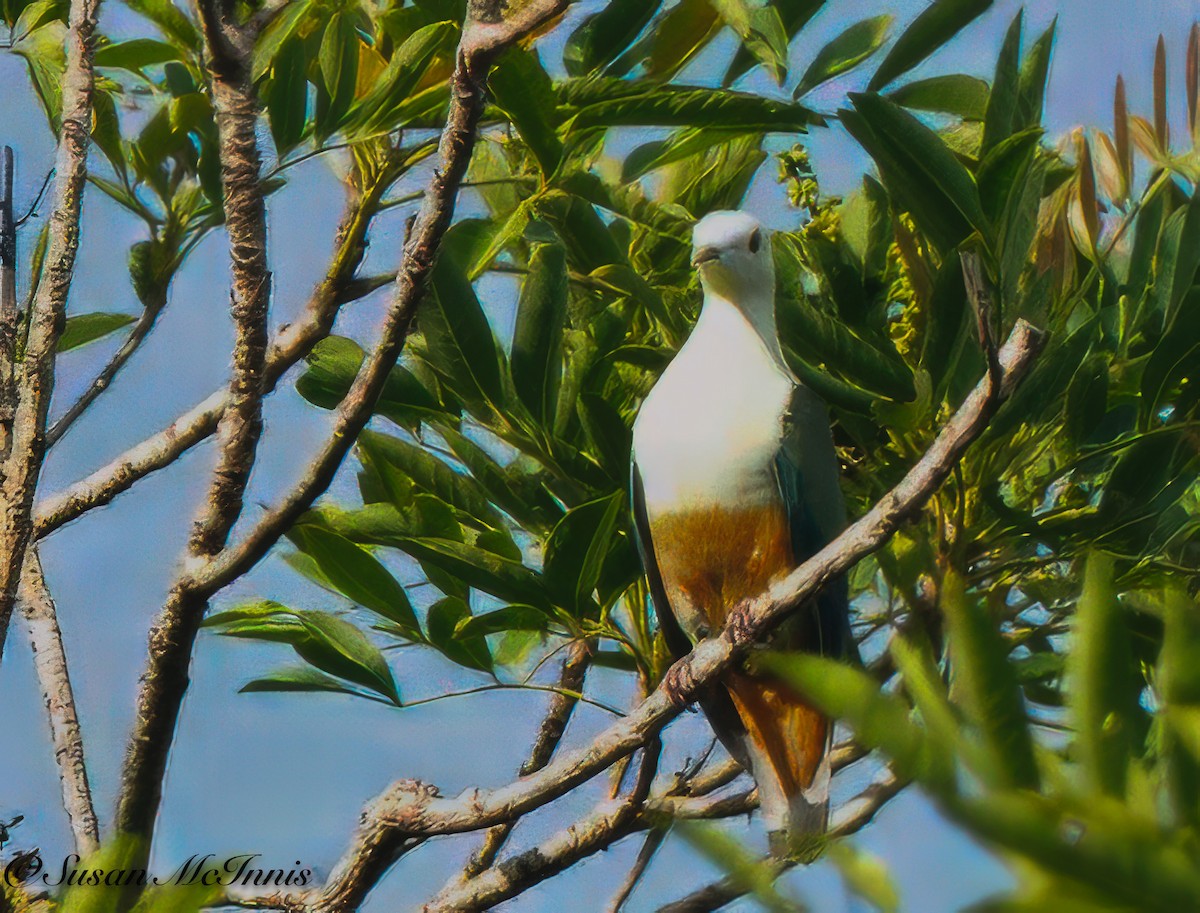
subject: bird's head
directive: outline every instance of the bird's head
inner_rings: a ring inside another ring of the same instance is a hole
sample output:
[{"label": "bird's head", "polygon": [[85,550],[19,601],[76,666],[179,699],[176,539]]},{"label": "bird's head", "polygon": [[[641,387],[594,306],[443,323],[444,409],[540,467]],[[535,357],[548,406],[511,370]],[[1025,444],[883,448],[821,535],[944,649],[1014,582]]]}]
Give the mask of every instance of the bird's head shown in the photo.
[{"label": "bird's head", "polygon": [[774,272],[771,248],[768,232],[752,215],[738,211],[717,211],[706,216],[697,223],[693,231],[693,265],[697,268],[704,290],[736,303],[765,298],[772,302],[774,294]]}]

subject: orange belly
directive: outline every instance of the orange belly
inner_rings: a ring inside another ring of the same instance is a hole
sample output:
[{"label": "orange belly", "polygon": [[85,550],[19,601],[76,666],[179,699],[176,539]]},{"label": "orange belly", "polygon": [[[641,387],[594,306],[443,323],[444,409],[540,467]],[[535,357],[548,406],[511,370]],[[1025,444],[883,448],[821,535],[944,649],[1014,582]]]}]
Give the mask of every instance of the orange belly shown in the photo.
[{"label": "orange belly", "polygon": [[[755,597],[795,567],[787,518],[780,505],[759,505],[735,508],[714,507],[660,516],[651,520],[652,539],[664,587],[679,623],[694,640],[706,629],[715,632],[723,626],[730,609],[745,599]],[[768,760],[785,796],[792,796],[811,785],[828,745],[828,720],[788,687],[770,678],[731,671],[722,679],[748,735]],[[797,644],[801,648],[818,645]]]}]

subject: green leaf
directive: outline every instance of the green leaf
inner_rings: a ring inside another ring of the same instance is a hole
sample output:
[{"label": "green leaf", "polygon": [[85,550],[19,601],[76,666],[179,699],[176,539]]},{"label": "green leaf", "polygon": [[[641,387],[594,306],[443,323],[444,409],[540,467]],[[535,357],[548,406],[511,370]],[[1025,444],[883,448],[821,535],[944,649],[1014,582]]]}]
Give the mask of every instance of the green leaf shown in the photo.
[{"label": "green leaf", "polygon": [[600,12],[589,15],[567,40],[563,53],[563,61],[569,76],[582,76],[603,68],[613,61],[633,42],[662,6],[662,0],[611,0]]},{"label": "green leaf", "polygon": [[413,481],[418,489],[429,493],[468,516],[477,527],[502,530],[506,528],[503,519],[475,480],[469,476],[457,471],[425,449],[396,437],[365,430],[360,436],[358,445],[365,459],[373,465],[384,465],[392,467]]},{"label": "green leaf", "polygon": [[493,666],[493,659],[483,634],[465,631],[466,624],[472,617],[467,603],[460,598],[446,597],[433,604],[428,610],[426,625],[430,642],[450,660],[463,666],[481,671],[490,671]]},{"label": "green leaf", "polygon": [[550,604],[540,576],[519,562],[458,541],[434,538],[408,538],[398,540],[395,544],[406,552],[424,563],[429,563],[471,586],[505,601],[549,608]]},{"label": "green leaf", "polygon": [[779,871],[777,865],[750,853],[742,841],[711,824],[697,821],[679,820],[673,826],[685,840],[711,863],[726,873],[738,895],[751,894],[756,905],[769,913],[794,913],[802,908],[794,901],[781,894],[777,882]]},{"label": "green leaf", "polygon": [[[894,156],[891,162],[902,172],[894,177],[913,181],[912,192],[919,193],[921,188],[928,187],[940,196],[940,200],[929,200],[929,205],[950,206],[986,239],[990,237],[991,230],[981,205],[978,189],[970,173],[938,135],[901,107],[878,96],[853,94],[851,98],[857,110],[876,136],[889,146]],[[867,150],[874,155],[879,149],[874,145]]]},{"label": "green leaf", "polygon": [[854,731],[861,744],[880,749],[891,758],[898,772],[905,777],[920,776],[934,763],[944,764],[944,759],[937,758],[924,731],[911,721],[908,707],[897,696],[881,693],[877,682],[864,672],[827,658],[801,653],[776,653],[752,657],[753,668],[767,671],[792,685],[829,716],[846,722]]},{"label": "green leaf", "polygon": [[[201,44],[199,32],[182,10],[171,0],[125,0],[125,5],[137,12],[155,24],[163,34],[185,47],[197,51]],[[302,5],[303,2],[289,5]]]},{"label": "green leaf", "polygon": [[309,666],[297,666],[279,669],[246,683],[239,689],[239,693],[290,692],[330,692],[362,697],[363,693],[347,686],[340,681]]},{"label": "green leaf", "polygon": [[[783,24],[786,39],[789,43],[822,7],[826,0],[773,0],[770,5],[777,11]],[[743,44],[737,50],[722,80],[722,86],[728,86],[753,67],[757,61],[750,50]]]},{"label": "green leaf", "polygon": [[461,250],[468,237],[469,224],[459,223],[447,233],[433,274],[431,292],[422,306],[421,327],[430,365],[452,392],[478,416],[485,417],[502,406],[505,400],[499,347],[477,296],[462,267]]},{"label": "green leaf", "polygon": [[566,606],[583,613],[589,607],[614,536],[621,511],[625,504],[624,492],[617,492],[611,495],[584,503],[568,511],[548,537],[545,554],[544,576],[551,593]]},{"label": "green leaf", "polygon": [[[314,405],[327,409],[336,408],[348,392],[364,358],[363,350],[352,340],[337,336],[329,336],[317,343],[307,358],[307,370],[296,382],[297,392]],[[413,431],[423,421],[444,414],[442,405],[411,372],[402,366],[396,366],[390,372],[376,407],[376,412]]]},{"label": "green leaf", "polygon": [[565,250],[560,243],[535,244],[529,263],[529,273],[522,284],[512,344],[511,367],[514,387],[518,397],[543,427],[552,428],[556,412],[563,367],[562,341],[568,294],[568,282]]},{"label": "green leaf", "polygon": [[303,136],[307,120],[308,98],[308,86],[306,74],[307,61],[303,42],[298,39],[287,41],[274,57],[271,64],[271,77],[263,89],[262,94],[277,152],[281,158],[298,144]]},{"label": "green leaf", "polygon": [[985,80],[963,74],[949,74],[910,82],[886,95],[892,101],[907,108],[955,115],[968,120],[982,120],[985,116],[989,95],[989,85]]},{"label": "green leaf", "polygon": [[851,892],[864,900],[882,913],[897,913],[900,909],[900,897],[883,860],[846,841],[839,841],[830,848],[829,858],[837,867]]},{"label": "green leaf", "polygon": [[381,651],[356,627],[343,619],[327,613],[314,611],[297,611],[293,614],[303,625],[308,637],[293,644],[293,648],[305,660],[321,670],[377,692],[390,699],[397,706],[401,705],[400,697],[390,669]]},{"label": "green leaf", "polygon": [[511,605],[503,608],[482,614],[465,617],[457,623],[454,634],[456,638],[471,638],[517,630],[524,631],[547,631],[551,619],[544,610],[536,607],[523,605]]},{"label": "green leaf", "polygon": [[569,79],[559,86],[560,100],[569,119],[564,127],[566,132],[596,127],[631,126],[693,126],[701,123],[705,128],[735,127],[740,131],[803,132],[811,125],[825,123],[820,116],[806,106],[769,99],[755,94],[674,84],[656,85],[610,78],[590,79],[585,87]]},{"label": "green leaf", "polygon": [[257,38],[251,60],[251,79],[256,82],[263,77],[273,65],[285,45],[296,33],[312,6],[312,0],[291,0],[273,17],[267,26]]},{"label": "green leaf", "polygon": [[945,44],[961,30],[990,7],[994,0],[934,0],[912,23],[898,39],[870,81],[868,89],[875,92],[924,60]]},{"label": "green leaf", "polygon": [[816,87],[852,69],[878,51],[886,41],[894,17],[886,14],[862,20],[850,26],[818,51],[793,92],[793,97],[798,99]]},{"label": "green leaf", "polygon": [[978,596],[968,593],[962,577],[951,570],[942,581],[942,606],[946,622],[953,673],[953,689],[979,731],[986,749],[987,770],[979,772],[992,785],[997,787],[1037,789],[1039,777],[1021,695],[1014,670],[1008,658],[1009,648]]},{"label": "green leaf", "polygon": [[377,78],[371,91],[355,105],[349,115],[347,132],[368,135],[388,131],[402,125],[406,104],[417,99],[416,91],[435,56],[449,54],[459,33],[458,24],[446,21],[433,23],[420,28],[407,37],[393,53],[383,73]]},{"label": "green leaf", "polygon": [[777,85],[782,85],[786,76],[787,66],[788,35],[779,12],[773,5],[753,5],[747,0],[709,0],[727,26],[738,36],[742,44],[755,60],[767,67]]},{"label": "green leaf", "polygon": [[[336,533],[317,525],[299,524],[289,531],[288,538],[312,563],[312,569],[317,572],[317,581],[354,602],[418,635],[420,628],[405,589],[373,555],[361,546]],[[307,565],[289,562],[304,574],[309,572]]]},{"label": "green leaf", "polygon": [[328,136],[338,128],[354,101],[358,71],[360,40],[355,24],[356,15],[345,10],[335,14],[323,35],[319,51],[318,60],[323,83],[328,99],[318,118],[321,135]]},{"label": "green leaf", "polygon": [[1006,34],[997,62],[984,124],[981,154],[985,155],[1014,133],[1015,120],[1020,99],[1020,48],[1024,14],[1022,9],[1013,20]]},{"label": "green leaf", "polygon": [[557,123],[552,80],[542,65],[536,52],[518,46],[509,49],[493,69],[489,78],[489,85],[497,105],[508,117],[536,158],[543,174],[550,175],[557,170],[563,155],[563,146],[556,133]]},{"label": "green leaf", "polygon": [[93,60],[95,66],[120,68],[136,72],[147,66],[183,59],[178,49],[171,44],[147,38],[139,38],[105,45],[96,50]]},{"label": "green leaf", "polygon": [[1140,686],[1140,675],[1130,648],[1131,634],[1113,584],[1113,560],[1097,551],[1088,556],[1084,570],[1083,589],[1076,607],[1073,624],[1074,639],[1067,665],[1071,715],[1075,733],[1073,755],[1078,758],[1084,781],[1089,789],[1120,798],[1124,795],[1127,768],[1137,747]]},{"label": "green leaf", "polygon": [[1049,69],[1057,28],[1057,16],[1041,35],[1027,53],[1021,67],[1019,83],[1020,87],[1016,123],[1025,128],[1039,126],[1041,122]]},{"label": "green leaf", "polygon": [[136,318],[132,315],[116,313],[95,312],[68,317],[65,328],[58,341],[57,349],[60,353],[76,349],[98,340],[134,322]]}]

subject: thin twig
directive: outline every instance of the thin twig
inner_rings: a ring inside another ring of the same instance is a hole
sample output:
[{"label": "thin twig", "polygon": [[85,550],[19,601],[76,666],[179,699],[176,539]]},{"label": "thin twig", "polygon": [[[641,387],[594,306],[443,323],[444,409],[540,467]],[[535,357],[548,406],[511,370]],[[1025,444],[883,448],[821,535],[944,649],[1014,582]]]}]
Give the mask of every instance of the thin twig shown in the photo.
[{"label": "thin twig", "polygon": [[63,792],[63,804],[74,836],[76,853],[85,858],[99,848],[99,830],[84,758],[84,748],[74,695],[69,675],[64,645],[54,602],[48,589],[37,548],[32,546],[26,553],[20,591],[20,604],[33,652],[34,666],[47,712],[54,752]]},{"label": "thin twig", "polygon": [[[539,770],[547,764],[560,743],[578,701],[572,694],[581,694],[593,646],[585,641],[574,641],[563,661],[557,683],[557,693],[543,719],[528,758],[519,771],[519,776],[526,776]],[[461,874],[462,879],[474,878],[492,865],[516,823],[506,822],[489,830],[481,847],[466,863]]]},{"label": "thin twig", "polygon": [[156,303],[145,307],[123,342],[108,362],[99,372],[85,391],[50,427],[46,434],[46,446],[51,448],[61,439],[74,423],[111,384],[116,376],[149,336],[162,309],[161,304]]}]

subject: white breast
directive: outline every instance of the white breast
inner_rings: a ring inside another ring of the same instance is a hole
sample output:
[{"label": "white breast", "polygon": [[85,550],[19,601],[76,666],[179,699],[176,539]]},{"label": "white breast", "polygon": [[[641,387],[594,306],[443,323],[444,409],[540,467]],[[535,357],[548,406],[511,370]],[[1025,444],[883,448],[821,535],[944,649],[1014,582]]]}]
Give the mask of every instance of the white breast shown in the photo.
[{"label": "white breast", "polygon": [[707,302],[695,330],[645,400],[633,428],[633,447],[651,516],[700,506],[738,506],[766,502],[778,497],[772,465],[781,443],[783,419],[795,384],[742,313],[732,305],[719,299]]}]

